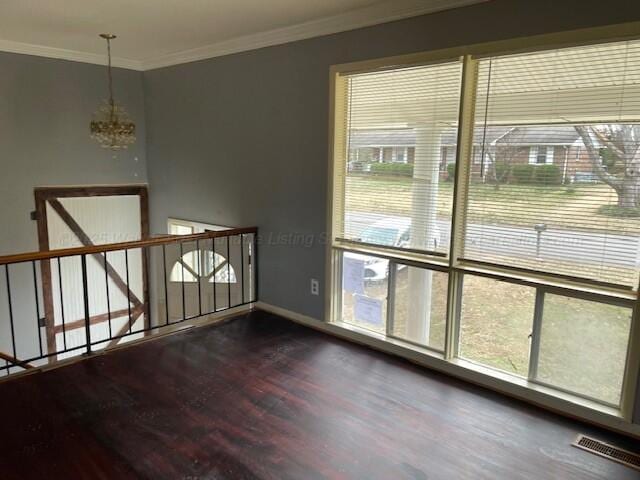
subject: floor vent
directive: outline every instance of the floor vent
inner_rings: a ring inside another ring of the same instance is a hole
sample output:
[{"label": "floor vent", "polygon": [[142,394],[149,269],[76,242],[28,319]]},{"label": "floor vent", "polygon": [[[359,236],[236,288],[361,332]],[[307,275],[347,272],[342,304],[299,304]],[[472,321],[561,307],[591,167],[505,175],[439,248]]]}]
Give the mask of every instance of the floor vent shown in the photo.
[{"label": "floor vent", "polygon": [[629,467],[640,470],[640,455],[628,451],[600,441],[583,435],[579,435],[573,444],[576,447],[617,462]]}]

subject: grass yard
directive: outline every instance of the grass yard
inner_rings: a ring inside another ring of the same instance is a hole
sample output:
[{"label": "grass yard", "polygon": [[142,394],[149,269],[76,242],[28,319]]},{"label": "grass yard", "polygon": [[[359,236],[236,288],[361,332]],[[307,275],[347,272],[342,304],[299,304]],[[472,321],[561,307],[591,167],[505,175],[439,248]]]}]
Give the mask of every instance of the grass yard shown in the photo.
[{"label": "grass yard", "polygon": [[[545,304],[537,378],[542,382],[614,404],[619,402],[628,342],[631,317],[630,310],[586,301],[549,295]],[[529,287],[490,280],[468,274],[465,278],[460,336],[460,356],[467,360],[524,377],[529,375],[530,334],[532,330],[535,290]],[[444,345],[446,315],[447,275],[442,273],[434,273],[432,284],[430,326],[428,346],[441,350]],[[398,272],[396,286],[394,336],[413,341],[407,331],[411,299],[409,290],[410,268],[404,268]],[[343,297],[343,321],[385,334],[386,324],[372,325],[354,318],[353,296],[346,292]],[[387,282],[365,285],[365,295],[382,300],[384,307],[383,317],[386,318],[387,298]]]},{"label": "grass yard", "polygon": [[[551,226],[582,230],[584,219],[588,217],[593,229],[617,233],[640,234],[640,220],[636,218],[622,218],[603,215],[600,211],[602,206],[615,205],[617,200],[616,193],[605,184],[588,184],[574,186],[570,189],[564,186],[501,185],[499,190],[492,185],[472,184],[469,191],[469,221],[473,223],[494,224],[509,226],[531,226],[538,223],[545,223]],[[413,202],[413,189],[420,184],[413,179],[405,177],[355,175],[346,177],[346,211],[367,212],[410,216]],[[439,218],[450,218],[452,210],[453,186],[451,182],[439,182],[437,211]]]},{"label": "grass yard", "polygon": [[[545,302],[537,377],[538,381],[614,404],[619,404],[629,334],[631,312],[627,309],[580,300],[548,295]],[[534,313],[536,289],[467,275],[465,279],[460,330],[460,357],[526,378],[529,374],[530,337]],[[617,218],[603,215],[599,212],[602,206],[616,203],[616,193],[607,186],[599,184],[580,185],[570,189],[563,186],[540,187],[521,185],[502,185],[498,190],[492,185],[473,184],[469,189],[469,222],[510,226],[530,226],[537,223],[546,223],[551,226],[580,230],[586,217],[595,230],[640,235],[640,220],[636,218]],[[347,180],[346,209],[352,211],[411,216],[414,179],[400,177],[350,176]],[[429,346],[442,351],[444,345],[447,287],[447,275],[435,272],[432,282]],[[393,335],[413,341],[407,329],[412,299],[409,290],[410,268],[404,268],[397,273]],[[438,187],[437,213],[441,219],[451,218],[453,185],[442,181]],[[372,325],[354,318],[352,294],[344,294],[343,320],[382,333],[386,331],[386,324]],[[387,306],[387,283],[367,284],[365,295],[383,300],[385,319]]]}]

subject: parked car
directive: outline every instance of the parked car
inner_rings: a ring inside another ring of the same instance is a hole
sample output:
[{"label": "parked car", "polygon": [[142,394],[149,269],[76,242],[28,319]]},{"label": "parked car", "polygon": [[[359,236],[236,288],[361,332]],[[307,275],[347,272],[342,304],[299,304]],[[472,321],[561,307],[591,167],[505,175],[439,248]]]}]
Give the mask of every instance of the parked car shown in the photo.
[{"label": "parked car", "polygon": [[[363,230],[357,240],[368,244],[401,248],[407,248],[410,246],[411,230],[411,219],[403,217],[395,217],[386,219],[379,220],[368,226]],[[345,257],[364,261],[365,266],[364,271],[364,278],[365,282],[377,282],[385,280],[388,276],[389,272],[389,261],[382,258],[351,252],[346,252]],[[434,238],[434,250],[440,242],[440,233],[437,229]],[[401,269],[407,267],[404,265],[400,265]]]}]

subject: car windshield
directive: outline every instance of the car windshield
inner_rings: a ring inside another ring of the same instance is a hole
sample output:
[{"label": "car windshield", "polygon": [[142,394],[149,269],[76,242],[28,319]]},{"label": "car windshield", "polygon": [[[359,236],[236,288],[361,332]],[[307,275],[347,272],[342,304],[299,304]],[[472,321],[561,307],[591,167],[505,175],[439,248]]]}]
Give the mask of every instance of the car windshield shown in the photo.
[{"label": "car windshield", "polygon": [[373,226],[367,228],[362,232],[361,241],[368,243],[379,245],[391,246],[395,245],[398,232],[398,229]]}]

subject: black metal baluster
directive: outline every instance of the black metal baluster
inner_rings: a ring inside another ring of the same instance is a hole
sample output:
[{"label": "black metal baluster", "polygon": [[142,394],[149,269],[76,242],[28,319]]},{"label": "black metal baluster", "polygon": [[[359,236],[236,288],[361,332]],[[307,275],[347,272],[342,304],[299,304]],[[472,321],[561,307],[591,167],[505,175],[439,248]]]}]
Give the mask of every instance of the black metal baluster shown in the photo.
[{"label": "black metal baluster", "polygon": [[182,274],[181,279],[182,301],[182,308],[183,316],[182,321],[186,320],[186,310],[185,289],[185,281],[184,283],[185,275],[185,270],[184,261],[183,254],[184,256],[183,249],[183,243],[179,241],[180,249],[180,261]]},{"label": "black metal baluster", "polygon": [[43,357],[42,337],[40,321],[40,314],[39,299],[37,281],[37,277],[35,261],[32,261],[32,265],[33,279],[35,298],[36,312],[36,322],[38,334],[40,356]]},{"label": "black metal baluster", "polygon": [[105,274],[106,296],[108,323],[109,339],[113,339],[112,328],[112,323],[110,303],[110,297],[109,280],[108,269],[107,252],[104,252],[104,259],[103,257]]},{"label": "black metal baluster", "polygon": [[15,336],[14,325],[13,313],[10,281],[9,266],[7,263],[5,266],[5,272],[7,292],[8,306],[11,334],[12,348],[14,361],[17,360],[17,356]]},{"label": "black metal baluster", "polygon": [[212,274],[213,294],[213,312],[215,313],[217,310],[216,287],[216,260],[215,241],[215,237],[211,239],[212,245],[212,253],[213,257],[212,262]]},{"label": "black metal baluster", "polygon": [[169,325],[169,319],[168,296],[168,290],[167,275],[166,252],[166,245],[164,244],[162,245],[163,261],[164,287],[165,299],[165,306],[166,320],[165,325]]},{"label": "black metal baluster", "polygon": [[60,293],[61,314],[63,337],[63,347],[65,351],[67,350],[66,335],[65,317],[64,306],[64,301],[62,281],[61,268],[61,264],[60,257],[57,258],[58,273],[58,277]]},{"label": "black metal baluster", "polygon": [[198,277],[198,294],[199,312],[199,316],[202,316],[202,292],[201,288],[202,272],[202,262],[200,248],[199,240],[196,240],[196,246],[198,266],[198,271],[197,269]]},{"label": "black metal baluster", "polygon": [[241,278],[240,282],[241,288],[241,294],[242,304],[244,305],[245,301],[244,276],[244,234],[240,234],[240,239],[241,261]]},{"label": "black metal baluster", "polygon": [[228,301],[228,309],[231,308],[231,274],[230,276],[231,271],[230,246],[230,236],[227,236],[227,279]]},{"label": "black metal baluster", "polygon": [[130,290],[129,269],[128,254],[128,250],[126,249],[124,250],[125,258],[126,278],[127,294],[128,319],[129,323],[129,333],[133,332],[132,331],[132,315],[131,311]]},{"label": "black metal baluster", "polygon": [[143,266],[143,291],[142,295],[143,307],[143,322],[141,331],[149,331],[152,329],[153,317],[149,292],[150,288],[149,281],[150,277],[149,272],[149,266],[151,262],[151,247],[142,247],[141,251]]},{"label": "black metal baluster", "polygon": [[87,350],[87,354],[91,354],[92,349],[91,348],[90,321],[89,301],[88,292],[88,279],[87,270],[86,255],[82,253],[81,258],[81,268],[82,272],[83,292],[84,315],[85,325],[85,330]]}]

